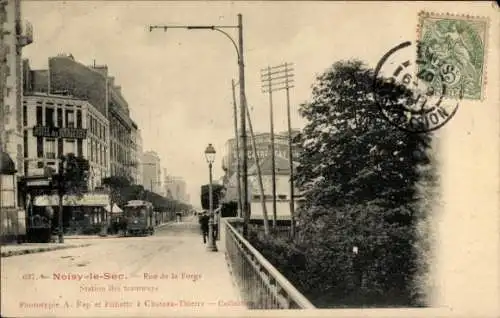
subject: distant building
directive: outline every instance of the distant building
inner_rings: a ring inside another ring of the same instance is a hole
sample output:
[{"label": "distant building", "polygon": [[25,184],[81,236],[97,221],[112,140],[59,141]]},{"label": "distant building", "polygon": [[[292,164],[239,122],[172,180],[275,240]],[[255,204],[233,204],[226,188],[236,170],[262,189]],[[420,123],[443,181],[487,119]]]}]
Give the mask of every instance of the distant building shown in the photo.
[{"label": "distant building", "polygon": [[[225,145],[225,153],[222,159],[222,165],[228,176],[232,176],[237,170],[237,158],[238,154],[236,150],[236,143],[235,138],[230,138]],[[261,161],[270,154],[271,146],[271,137],[270,133],[255,133],[255,140],[258,156]],[[288,145],[288,132],[280,132],[275,134],[274,138],[275,142],[275,152],[276,156],[280,156],[288,159],[289,148]],[[248,169],[255,163],[255,158],[252,146],[251,134],[248,134],[247,142],[248,156]],[[298,149],[294,148],[294,159],[297,155]],[[292,133],[294,137],[299,131],[294,130]],[[239,145],[240,151],[241,153],[241,145]]]},{"label": "distant building", "polygon": [[183,178],[174,176],[170,176],[165,173],[164,185],[167,196],[173,199],[178,201],[187,203],[189,200],[187,193],[186,187],[186,183]]},{"label": "distant building", "polygon": [[144,188],[153,192],[160,194],[162,194],[161,183],[161,162],[160,158],[156,152],[152,151],[147,151],[142,155],[143,180],[142,185],[143,183]]},{"label": "distant building", "polygon": [[[279,218],[290,218],[290,211],[289,207],[290,197],[290,170],[289,157],[288,132],[275,133],[275,165],[276,187],[277,214]],[[271,219],[272,215],[272,170],[271,139],[270,133],[259,133],[255,135],[255,140],[260,166],[262,176],[264,195],[269,218]],[[252,145],[251,137],[249,135],[248,148],[248,197],[251,207],[251,212],[252,218],[262,218],[263,213],[261,202],[261,194],[258,180],[257,167]],[[237,172],[237,153],[236,151],[235,138],[226,141],[226,152],[223,158],[223,166],[226,172],[224,183],[227,189],[226,196],[226,200],[233,201],[238,201],[236,170]],[[298,154],[298,148],[292,148],[294,160]],[[298,202],[299,198],[297,190],[294,191],[294,200]],[[294,130],[293,136],[300,131]],[[294,170],[297,164],[294,163]]]}]

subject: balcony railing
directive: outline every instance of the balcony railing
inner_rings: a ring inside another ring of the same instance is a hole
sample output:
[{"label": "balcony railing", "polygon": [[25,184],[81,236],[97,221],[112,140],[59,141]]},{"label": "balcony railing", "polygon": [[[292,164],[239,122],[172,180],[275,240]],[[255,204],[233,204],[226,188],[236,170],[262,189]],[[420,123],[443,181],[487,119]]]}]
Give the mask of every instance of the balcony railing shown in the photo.
[{"label": "balcony railing", "polygon": [[229,220],[224,220],[225,228],[225,236],[227,256],[231,269],[233,275],[239,287],[243,298],[249,309],[312,309],[316,308],[270,263],[247,241],[243,237],[232,225],[237,219]]}]

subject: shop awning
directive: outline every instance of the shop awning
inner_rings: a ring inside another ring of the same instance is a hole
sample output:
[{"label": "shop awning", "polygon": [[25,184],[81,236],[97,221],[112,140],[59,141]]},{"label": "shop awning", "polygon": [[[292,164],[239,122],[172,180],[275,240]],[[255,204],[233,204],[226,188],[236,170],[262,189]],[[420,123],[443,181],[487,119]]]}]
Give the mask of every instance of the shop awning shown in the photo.
[{"label": "shop awning", "polygon": [[108,212],[114,213],[118,214],[123,213],[123,210],[119,208],[116,204],[117,203],[113,204],[113,208],[111,211],[110,206],[108,203],[105,207],[105,210]]},{"label": "shop awning", "polygon": [[[80,197],[73,195],[65,195],[63,198],[63,206],[100,206],[104,207],[109,204],[109,198],[108,194],[86,193]],[[36,196],[33,201],[34,206],[59,206],[59,195],[42,195],[40,196]]]}]

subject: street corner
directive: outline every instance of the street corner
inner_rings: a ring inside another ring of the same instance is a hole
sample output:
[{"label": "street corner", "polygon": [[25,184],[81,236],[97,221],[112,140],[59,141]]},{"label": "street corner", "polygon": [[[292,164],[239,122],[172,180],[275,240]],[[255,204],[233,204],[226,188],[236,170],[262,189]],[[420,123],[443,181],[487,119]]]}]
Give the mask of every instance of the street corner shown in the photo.
[{"label": "street corner", "polygon": [[7,257],[24,255],[29,254],[47,252],[66,249],[86,247],[92,245],[91,243],[86,243],[84,244],[76,244],[56,246],[38,247],[30,247],[28,246],[24,248],[17,246],[2,246],[1,256],[2,258]]}]

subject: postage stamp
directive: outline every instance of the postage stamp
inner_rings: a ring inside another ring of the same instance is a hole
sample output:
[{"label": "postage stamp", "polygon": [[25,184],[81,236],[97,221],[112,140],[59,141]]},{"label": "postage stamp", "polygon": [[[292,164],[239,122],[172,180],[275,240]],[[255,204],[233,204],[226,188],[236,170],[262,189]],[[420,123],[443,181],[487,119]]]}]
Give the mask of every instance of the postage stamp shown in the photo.
[{"label": "postage stamp", "polygon": [[[418,47],[417,56],[418,72],[426,71],[435,73],[432,79],[427,75],[430,80],[430,86],[437,88],[442,87],[444,83],[447,87],[445,96],[451,98],[460,98],[471,100],[483,100],[486,81],[486,57],[489,20],[485,18],[466,15],[441,14],[421,11],[419,15],[417,34]],[[439,72],[443,76],[436,76]]]}]

